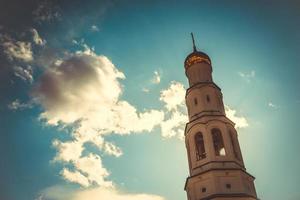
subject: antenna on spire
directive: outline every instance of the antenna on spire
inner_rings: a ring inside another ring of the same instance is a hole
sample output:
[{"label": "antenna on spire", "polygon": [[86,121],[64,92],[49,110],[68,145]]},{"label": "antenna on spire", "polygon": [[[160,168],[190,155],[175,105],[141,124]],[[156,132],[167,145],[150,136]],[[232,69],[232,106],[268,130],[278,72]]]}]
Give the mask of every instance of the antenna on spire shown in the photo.
[{"label": "antenna on spire", "polygon": [[193,51],[196,52],[197,51],[196,47],[193,33],[191,31],[191,35],[193,44]]}]

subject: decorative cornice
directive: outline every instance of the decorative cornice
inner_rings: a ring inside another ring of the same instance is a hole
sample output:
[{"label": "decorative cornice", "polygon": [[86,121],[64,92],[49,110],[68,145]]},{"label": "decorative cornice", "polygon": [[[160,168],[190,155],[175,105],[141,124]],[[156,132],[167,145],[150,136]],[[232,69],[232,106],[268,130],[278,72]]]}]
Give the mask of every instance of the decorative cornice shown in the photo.
[{"label": "decorative cornice", "polygon": [[218,193],[220,194],[216,194],[210,195],[204,198],[198,199],[201,200],[210,200],[214,198],[218,198],[220,197],[224,198],[228,198],[228,200],[231,200],[233,196],[234,197],[243,197],[252,198],[256,200],[257,200],[259,199],[255,196],[249,194],[243,193],[232,193],[234,194]]},{"label": "decorative cornice", "polygon": [[[233,127],[234,129],[234,125],[235,123],[233,122],[223,114],[216,115],[214,114],[215,115],[209,114],[206,114],[202,115],[197,118],[192,120],[187,123],[186,122],[185,131],[185,136],[186,136],[188,131],[194,126],[197,124],[206,124],[211,121],[218,121],[223,122],[227,124],[231,124]],[[217,118],[207,120],[204,122],[196,122],[198,119],[203,118],[205,117],[224,117],[228,122],[229,123],[224,122],[224,121]],[[192,124],[191,127],[187,128],[190,124]],[[204,110],[203,112],[205,112]],[[194,123],[195,122],[197,123]]]},{"label": "decorative cornice", "polygon": [[236,171],[241,171],[243,172],[252,178],[255,179],[255,177],[248,173],[245,169],[235,168],[211,168],[209,169],[204,171],[192,176],[187,177],[186,180],[184,188],[185,191],[186,189],[187,183],[189,179],[193,178],[208,172],[213,171],[223,171],[227,170]]},{"label": "decorative cornice", "polygon": [[186,95],[185,98],[189,92],[193,89],[204,87],[210,85],[208,86],[212,86],[216,87],[221,93],[221,88],[213,82],[212,81],[210,82],[199,82],[189,87],[186,91]]},{"label": "decorative cornice", "polygon": [[[244,171],[245,170],[247,169],[242,165],[239,163],[235,161],[210,161],[208,162],[207,162],[201,165],[202,166],[198,166],[192,169],[195,169],[200,168],[206,165],[213,163],[234,163],[241,167]],[[221,168],[219,169],[223,169],[225,168]]]}]

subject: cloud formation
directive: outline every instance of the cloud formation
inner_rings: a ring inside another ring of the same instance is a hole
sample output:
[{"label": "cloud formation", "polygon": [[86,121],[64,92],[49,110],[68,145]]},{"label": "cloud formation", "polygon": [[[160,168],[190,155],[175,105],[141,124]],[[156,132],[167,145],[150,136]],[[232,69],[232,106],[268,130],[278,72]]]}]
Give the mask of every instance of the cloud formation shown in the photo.
[{"label": "cloud formation", "polygon": [[98,26],[94,25],[91,26],[91,31],[96,32],[100,31],[99,30]]},{"label": "cloud formation", "polygon": [[141,193],[130,193],[122,192],[114,188],[107,188],[99,187],[88,189],[81,190],[79,189],[73,189],[69,187],[58,185],[50,187],[42,191],[38,198],[35,200],[97,200],[101,199],[106,200],[166,200],[162,197],[157,195]]},{"label": "cloud formation", "polygon": [[36,63],[34,52],[35,47],[40,47],[45,45],[46,41],[41,38],[37,30],[33,28],[28,30],[20,34],[21,35],[17,39],[7,34],[0,34],[0,45],[1,49],[9,62],[9,66],[15,76],[21,79],[26,82],[31,83],[33,82],[33,69]]},{"label": "cloud formation", "polygon": [[[173,81],[168,88],[161,91],[160,98],[167,110],[165,115],[165,119],[161,123],[161,132],[162,136],[167,138],[172,137],[177,137],[183,140],[184,136],[185,125],[188,121],[188,118],[185,103],[185,90],[183,84],[178,82]],[[231,108],[227,105],[225,105],[226,116],[234,122],[236,128],[244,128],[249,126],[248,122],[246,118],[241,116],[237,116],[237,111]]]},{"label": "cloud formation", "polygon": [[33,54],[31,44],[30,42],[19,41],[15,41],[10,38],[6,38],[8,39],[2,43],[3,49],[4,47],[4,52],[10,60],[16,60],[20,61],[29,62],[33,60]]},{"label": "cloud formation", "polygon": [[184,138],[184,133],[185,125],[188,121],[188,118],[185,103],[185,90],[183,84],[175,81],[172,81],[167,89],[162,90],[160,93],[160,99],[164,104],[165,109],[166,107],[165,116],[166,116],[164,120],[160,123],[161,129],[161,133],[164,138],[176,137],[182,139]]},{"label": "cloud formation", "polygon": [[233,109],[226,105],[225,104],[225,108],[226,116],[235,123],[235,128],[244,128],[249,126],[248,122],[246,118],[241,116],[242,117],[237,116],[236,113],[237,111]]},{"label": "cloud formation", "polygon": [[31,83],[33,82],[33,70],[31,66],[29,65],[28,65],[25,67],[15,66],[13,67],[14,75],[18,77],[24,81]]},{"label": "cloud formation", "polygon": [[32,108],[33,106],[33,104],[29,102],[30,103],[24,103],[19,100],[20,99],[15,99],[17,100],[12,101],[8,106],[9,109],[14,110],[20,110],[28,108]]},{"label": "cloud formation", "polygon": [[165,103],[165,107],[170,111],[171,110],[176,110],[178,107],[183,106],[184,106],[185,98],[185,90],[183,84],[178,82],[172,81],[168,89],[162,90],[160,96],[160,100]]},{"label": "cloud formation", "polygon": [[161,75],[158,71],[154,71],[154,76],[151,81],[151,82],[155,84],[159,84],[161,80]]},{"label": "cloud formation", "polygon": [[180,139],[184,139],[184,132],[185,126],[188,121],[188,119],[187,115],[183,112],[178,111],[174,111],[170,113],[169,112],[170,117],[161,122],[161,133],[164,138],[167,138],[176,137]]},{"label": "cloud formation", "polygon": [[90,153],[89,155],[85,156],[83,156],[73,161],[73,164],[76,170],[75,169],[72,173],[69,169],[65,168],[63,170],[61,173],[65,179],[71,182],[79,183],[81,185],[86,187],[95,183],[97,185],[104,187],[113,187],[113,183],[111,181],[107,181],[106,178],[108,177],[109,173],[105,167],[103,166],[102,161],[99,155],[94,154]]},{"label": "cloud formation", "polygon": [[156,195],[142,194],[134,194],[122,193],[118,191],[111,189],[99,188],[95,188],[97,189],[92,189],[76,193],[74,196],[75,197],[71,200],[85,200],[87,199],[92,200],[96,200],[100,199],[97,197],[101,197],[102,199],[117,200],[164,200],[164,198]]},{"label": "cloud formation", "polygon": [[254,70],[252,70],[248,73],[240,72],[238,72],[239,76],[246,80],[248,82],[250,82],[254,77],[255,79],[256,73]]},{"label": "cloud formation", "polygon": [[96,154],[91,152],[87,155],[81,154],[86,149],[83,144],[91,143],[103,152],[117,157],[121,155],[122,151],[112,143],[105,140],[105,135],[112,134],[127,134],[143,132],[149,132],[162,121],[164,117],[164,113],[159,110],[147,110],[143,112],[139,112],[129,102],[121,100],[122,87],[119,81],[125,78],[124,74],[118,70],[108,58],[104,56],[95,54],[92,49],[85,46],[85,50],[70,54],[66,57],[47,69],[33,89],[32,94],[34,101],[42,106],[44,110],[39,117],[49,125],[56,126],[60,125],[64,126],[75,125],[71,140],[65,141],[54,140],[53,145],[57,150],[57,154],[54,161],[71,164],[73,170],[66,168],[61,172],[62,176],[68,181],[75,182],[83,186],[97,185],[106,187],[113,186],[111,182],[107,180],[109,173],[102,164],[101,157]]},{"label": "cloud formation", "polygon": [[39,34],[37,30],[33,28],[31,29],[30,30],[32,34],[32,36],[33,42],[37,45],[44,45],[46,44],[46,40],[42,39]]},{"label": "cloud formation", "polygon": [[268,105],[270,108],[277,109],[279,107],[272,102],[269,102]]}]

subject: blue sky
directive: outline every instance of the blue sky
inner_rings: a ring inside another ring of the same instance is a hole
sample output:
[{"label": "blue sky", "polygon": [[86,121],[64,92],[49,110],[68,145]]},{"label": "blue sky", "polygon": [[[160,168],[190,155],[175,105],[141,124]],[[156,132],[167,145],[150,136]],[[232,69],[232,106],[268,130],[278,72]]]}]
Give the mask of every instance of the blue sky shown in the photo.
[{"label": "blue sky", "polygon": [[298,55],[300,51],[300,24],[299,3],[295,1],[186,1],[122,1],[66,1],[62,3],[55,1],[31,1],[21,6],[22,2],[15,0],[1,3],[0,26],[1,53],[0,58],[0,153],[2,160],[0,164],[0,199],[25,200],[63,200],[100,199],[155,199],[177,200],[187,198],[183,188],[188,172],[186,151],[182,137],[186,117],[183,94],[188,85],[183,66],[184,59],[192,50],[190,32],[194,32],[198,49],[207,53],[212,60],[214,81],[222,90],[225,104],[238,125],[239,139],[247,171],[256,177],[255,185],[259,198],[266,200],[286,199],[291,200],[300,200],[299,190],[300,178],[298,171],[300,167],[299,151],[298,116],[300,109],[300,88]]}]

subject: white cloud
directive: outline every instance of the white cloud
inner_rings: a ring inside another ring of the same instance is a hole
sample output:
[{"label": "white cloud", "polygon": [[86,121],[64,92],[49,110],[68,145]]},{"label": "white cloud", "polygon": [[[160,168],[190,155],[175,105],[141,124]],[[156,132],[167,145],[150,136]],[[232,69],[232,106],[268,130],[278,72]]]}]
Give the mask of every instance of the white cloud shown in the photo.
[{"label": "white cloud", "polygon": [[46,44],[46,40],[42,39],[39,34],[37,30],[33,28],[31,29],[30,30],[32,34],[32,38],[34,43],[38,45],[41,45],[42,46]]},{"label": "white cloud", "polygon": [[160,127],[161,125],[161,133],[164,138],[176,137],[180,139],[184,139],[184,131],[185,125],[188,121],[187,113],[186,111],[186,107],[184,103],[185,101],[185,90],[183,84],[178,82],[172,81],[170,85],[167,89],[165,89],[160,92],[160,99],[164,104],[165,109],[166,107],[165,115],[165,119],[161,122]]},{"label": "white cloud", "polygon": [[149,80],[147,82],[146,87],[145,85],[142,89],[143,92],[148,93],[149,93],[151,88],[152,88],[153,85],[156,85],[160,83],[161,81],[161,76],[162,76],[160,72],[156,70],[153,73],[153,77]]},{"label": "white cloud", "polygon": [[69,186],[65,185],[54,185],[44,189],[39,193],[37,198],[34,200],[72,200],[73,194],[77,192],[78,191]]},{"label": "white cloud", "polygon": [[88,187],[89,185],[89,181],[87,177],[83,175],[78,171],[75,171],[73,172],[68,169],[64,168],[61,172],[61,174],[67,181],[77,183],[85,187]]},{"label": "white cloud", "polygon": [[[105,167],[102,165],[102,161],[100,156],[95,154],[90,154],[82,157],[82,153],[84,149],[83,145],[84,141],[73,141],[61,142],[56,139],[53,143],[53,145],[58,151],[56,156],[53,161],[61,161],[70,163],[74,166],[74,170],[70,171],[69,169],[65,168],[61,171],[61,174],[65,180],[75,183],[79,184],[84,187],[87,187],[95,184],[100,186],[111,187],[113,182],[105,180],[109,174]],[[120,156],[122,153],[120,149],[113,144],[108,142],[104,142],[103,138],[99,144],[95,140],[96,145],[99,145],[99,148],[102,149],[110,155]]]},{"label": "white cloud", "polygon": [[14,75],[22,79],[23,80],[28,82],[31,83],[33,82],[33,70],[31,66],[29,65],[25,66],[27,67],[15,66],[13,67]]},{"label": "white cloud", "polygon": [[108,188],[98,187],[90,189],[74,189],[67,186],[56,185],[56,186],[49,187],[43,190],[36,200],[100,200],[98,199],[105,200],[164,200],[166,199],[162,197],[157,195],[142,193],[141,194],[137,193],[130,193],[122,192],[115,188]]},{"label": "white cloud", "polygon": [[149,93],[151,91],[147,88],[142,88],[142,91],[146,93]]},{"label": "white cloud", "polygon": [[[107,181],[106,179],[110,173],[103,167],[102,160],[99,155],[93,154],[92,153],[88,155],[80,158],[75,161],[74,160],[74,165],[77,171],[82,172],[88,180],[89,181],[91,186],[94,182],[95,183],[100,186],[107,187],[112,187],[113,185],[111,181]],[[85,186],[87,185],[82,185]]]},{"label": "white cloud", "polygon": [[41,39],[37,33],[36,29],[30,29],[31,34],[33,38],[28,39],[23,39],[27,37],[28,32],[24,32],[18,35],[17,34],[17,39],[7,34],[0,33],[0,43],[1,53],[6,56],[10,68],[9,69],[11,73],[25,82],[32,83],[34,79],[33,74],[33,67],[35,63],[34,56],[33,46],[32,45],[36,42],[40,42]]},{"label": "white cloud", "polygon": [[121,149],[112,143],[109,142],[105,142],[104,145],[103,150],[104,148],[104,150],[108,155],[112,155],[118,157],[122,155],[123,154]]},{"label": "white cloud", "polygon": [[3,51],[6,55],[10,61],[16,61],[25,63],[32,62],[33,60],[33,49],[32,45],[38,45],[42,46],[45,45],[46,41],[41,38],[37,30],[33,28],[32,28],[28,30],[31,34],[32,39],[28,40],[28,39],[24,41],[24,34],[23,32],[22,40],[18,40],[14,38],[7,34],[0,34],[0,40],[1,44],[0,44],[3,48]]},{"label": "white cloud", "polygon": [[55,156],[54,161],[64,161],[66,162],[75,161],[80,158],[83,150],[83,143],[80,141],[74,141],[62,142],[58,140],[54,140],[52,143],[54,147],[58,150],[56,157]]},{"label": "white cloud", "polygon": [[178,82],[173,81],[168,89],[162,90],[160,96],[160,100],[164,102],[165,104],[165,106],[168,110],[177,109],[178,106],[180,106],[184,105],[185,97],[185,92],[186,92],[182,84]]},{"label": "white cloud", "polygon": [[161,80],[161,75],[158,71],[154,71],[154,76],[151,81],[151,82],[155,84],[159,84]]},{"label": "white cloud", "polygon": [[4,41],[2,45],[4,49],[4,52],[10,60],[17,60],[27,62],[29,62],[33,60],[33,53],[31,48],[31,44],[30,42],[18,41],[14,41],[10,39],[5,41]]},{"label": "white cloud", "polygon": [[79,192],[76,194],[75,194],[73,199],[71,200],[88,200],[86,199],[93,200],[98,200],[100,196],[102,198],[100,199],[109,200],[164,200],[164,198],[160,196],[147,194],[137,194],[123,193],[118,191],[114,189],[100,188],[94,188],[96,189],[91,189]]},{"label": "white cloud", "polygon": [[225,108],[226,116],[235,123],[235,127],[238,128],[244,128],[249,126],[247,119],[244,117],[240,117],[236,115],[236,110],[233,109],[226,105],[225,104]]},{"label": "white cloud", "polygon": [[268,106],[274,109],[277,109],[279,107],[272,102],[270,102],[269,101]]},{"label": "white cloud", "polygon": [[248,82],[252,81],[250,80],[254,78],[255,78],[256,74],[256,73],[253,69],[252,71],[248,72],[250,73],[238,72],[239,76],[243,78]]},{"label": "white cloud", "polygon": [[186,114],[178,111],[174,111],[176,112],[172,112],[170,117],[165,119],[161,124],[161,133],[163,137],[168,138],[173,137],[177,137],[180,139],[184,139],[184,130],[185,126],[188,121],[188,118]]},{"label": "white cloud", "polygon": [[91,31],[96,32],[100,31],[99,30],[99,29],[96,25],[92,25],[91,27]]},{"label": "white cloud", "polygon": [[38,60],[34,60],[34,45],[44,45],[46,41],[42,39],[39,35],[37,30],[33,28],[29,29],[31,39],[27,40],[23,40],[26,35],[27,37],[27,33],[22,33],[20,37],[21,37],[22,40],[18,40],[14,38],[7,34],[0,34],[0,45],[2,48],[3,52],[11,63],[11,65],[10,66],[15,76],[16,76],[27,82],[32,83],[33,81],[33,69],[31,65],[28,64],[36,64]]},{"label": "white cloud", "polygon": [[124,74],[117,69],[107,57],[95,54],[93,50],[86,45],[84,45],[85,50],[70,54],[66,58],[62,58],[60,62],[48,68],[35,85],[32,94],[34,101],[42,106],[44,110],[39,117],[49,125],[55,126],[60,125],[66,126],[76,124],[74,130],[71,135],[72,140],[62,141],[55,140],[52,145],[58,150],[54,160],[67,163],[72,166],[72,170],[65,168],[62,173],[63,176],[66,180],[80,184],[84,187],[94,185],[104,186],[106,187],[113,184],[107,178],[109,174],[105,167],[102,164],[100,155],[93,154],[85,155],[81,153],[88,150],[83,145],[89,143],[93,144],[103,152],[117,157],[122,154],[122,150],[112,143],[105,141],[104,136],[110,134],[127,134],[152,131],[155,126],[158,126],[164,117],[164,112],[157,110],[146,110],[143,112],[138,112],[135,107],[128,102],[121,99],[122,87],[119,80],[125,78]]},{"label": "white cloud", "polygon": [[[89,153],[91,154],[82,157],[83,147],[83,142],[75,141],[61,142],[57,140],[53,142],[54,147],[56,147],[58,151],[54,161],[59,161],[68,162],[73,165],[74,169],[75,170],[71,171],[65,167],[61,172],[61,174],[65,180],[79,184],[84,187],[87,187],[95,184],[101,186],[108,187],[112,187],[112,181],[105,181],[109,174],[105,167],[102,165],[102,161],[100,156],[95,154]],[[120,150],[111,143],[107,143],[104,148],[111,153],[119,153]]]},{"label": "white cloud", "polygon": [[33,104],[32,106],[32,103],[28,102],[30,103],[24,103],[22,102],[18,99],[15,100],[8,105],[8,108],[12,110],[20,110],[28,108],[32,108]]},{"label": "white cloud", "polygon": [[149,110],[145,112],[141,113],[138,113],[135,107],[129,104],[129,103],[125,101],[121,101],[116,104],[116,105],[113,110],[113,117],[114,121],[110,123],[113,125],[109,128],[113,131],[117,134],[129,134],[133,132],[139,132],[146,131],[151,132],[154,127],[160,123],[164,116],[164,114],[162,111],[154,110]]},{"label": "white cloud", "polygon": [[254,78],[255,76],[255,71],[253,70],[249,73],[238,72],[240,73],[238,74],[242,77],[250,78]]},{"label": "white cloud", "polygon": [[[168,138],[172,137],[176,137],[180,139],[184,139],[184,132],[185,126],[188,121],[188,119],[185,102],[185,90],[183,84],[178,82],[173,81],[168,88],[161,91],[160,100],[164,102],[167,111],[165,111],[165,119],[161,123],[161,133],[163,137]],[[234,122],[236,128],[243,128],[249,126],[247,119],[245,117],[237,116],[235,110],[225,105],[226,116]]]},{"label": "white cloud", "polygon": [[[101,124],[104,124],[112,114],[111,111],[114,106],[118,103],[118,99],[121,93],[121,86],[118,80],[125,78],[123,74],[115,68],[115,66],[104,56],[91,55],[91,52],[87,51],[88,52],[79,52],[64,60],[58,65],[50,67],[42,76],[39,83],[36,86],[33,92],[35,100],[41,104],[45,110],[41,115],[42,118],[46,119],[48,124],[57,125],[59,121],[66,124],[74,122],[78,120],[95,120],[89,116],[89,114],[95,115],[99,115],[99,121],[103,120]],[[104,115],[107,111],[109,115]],[[106,129],[110,127],[105,127]]]}]

